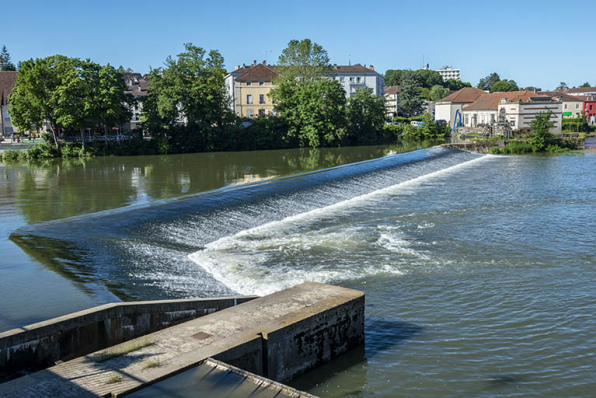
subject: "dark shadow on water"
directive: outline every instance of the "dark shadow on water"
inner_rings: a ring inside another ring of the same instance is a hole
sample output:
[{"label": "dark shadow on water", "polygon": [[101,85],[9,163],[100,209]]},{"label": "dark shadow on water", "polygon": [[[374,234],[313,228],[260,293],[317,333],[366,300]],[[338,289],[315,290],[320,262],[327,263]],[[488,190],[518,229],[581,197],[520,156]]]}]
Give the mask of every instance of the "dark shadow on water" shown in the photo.
[{"label": "dark shadow on water", "polygon": [[[307,391],[325,382],[343,372],[349,372],[351,368],[366,368],[368,365],[368,361],[376,356],[385,352],[395,351],[396,347],[422,332],[422,327],[411,323],[380,317],[367,317],[365,321],[365,345],[358,347],[307,373],[291,381],[288,385],[302,391]],[[356,377],[365,377],[366,372],[355,372]],[[361,383],[355,383],[362,386],[367,382],[363,379]],[[357,395],[357,391],[353,392]]]}]

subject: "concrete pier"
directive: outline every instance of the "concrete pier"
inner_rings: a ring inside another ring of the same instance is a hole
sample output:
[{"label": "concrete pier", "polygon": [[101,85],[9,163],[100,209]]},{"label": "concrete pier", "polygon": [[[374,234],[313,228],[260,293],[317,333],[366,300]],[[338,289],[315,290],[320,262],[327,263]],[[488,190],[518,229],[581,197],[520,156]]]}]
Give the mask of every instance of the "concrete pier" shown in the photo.
[{"label": "concrete pier", "polygon": [[315,283],[306,283],[296,287],[216,312],[82,357],[77,358],[0,385],[0,397],[57,396],[120,396],[129,394],[201,364],[210,357],[252,373],[283,383],[326,362],[343,353],[364,343],[364,293],[355,290]]}]

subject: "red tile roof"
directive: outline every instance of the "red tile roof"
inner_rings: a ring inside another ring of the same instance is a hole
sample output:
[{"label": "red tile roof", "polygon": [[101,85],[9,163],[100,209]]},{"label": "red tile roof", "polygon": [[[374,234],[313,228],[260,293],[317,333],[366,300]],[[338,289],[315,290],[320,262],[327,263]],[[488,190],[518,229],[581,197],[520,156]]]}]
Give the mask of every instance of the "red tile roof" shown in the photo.
[{"label": "red tile roof", "polygon": [[542,94],[553,97],[559,98],[564,102],[580,102],[584,101],[586,97],[584,96],[573,95],[569,95],[561,91],[540,91],[540,92],[536,94]]},{"label": "red tile roof", "polygon": [[548,95],[542,95],[542,93],[537,94],[531,91],[524,91],[503,92],[489,93],[484,93],[469,105],[463,108],[464,111],[473,110],[497,110],[498,108],[499,101],[504,98],[510,101],[520,101],[527,102],[532,97],[548,97]]},{"label": "red tile roof", "polygon": [[471,103],[478,99],[481,95],[486,94],[484,91],[477,88],[471,87],[465,87],[453,93],[444,98],[438,102],[464,103]]},{"label": "red tile roof", "polygon": [[399,86],[385,86],[384,91],[385,94],[397,94],[399,90]]},{"label": "red tile roof", "polygon": [[257,64],[249,68],[235,79],[237,81],[271,81],[279,75],[272,67],[262,64]]},{"label": "red tile roof", "polygon": [[596,92],[596,87],[576,87],[578,88],[574,88],[566,89],[565,92],[568,93],[581,93],[592,92]]},{"label": "red tile roof", "polygon": [[16,81],[19,72],[11,71],[0,71],[0,105],[6,105],[8,96],[12,91]]}]

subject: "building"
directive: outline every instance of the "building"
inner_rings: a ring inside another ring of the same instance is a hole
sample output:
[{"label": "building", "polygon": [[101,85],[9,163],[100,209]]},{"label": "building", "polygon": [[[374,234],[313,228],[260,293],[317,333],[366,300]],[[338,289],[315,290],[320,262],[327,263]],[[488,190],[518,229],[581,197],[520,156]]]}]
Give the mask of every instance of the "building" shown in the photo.
[{"label": "building", "polygon": [[473,128],[485,125],[493,126],[498,120],[498,110],[500,101],[503,99],[510,101],[529,101],[531,97],[548,96],[536,94],[531,91],[515,91],[511,92],[484,93],[477,98],[474,102],[464,107],[462,112],[463,116],[463,126]]},{"label": "building", "polygon": [[589,95],[591,96],[586,96],[582,97],[584,101],[583,102],[583,110],[585,117],[586,115],[587,120],[590,125],[595,125],[596,123],[596,94],[595,96]]},{"label": "building", "polygon": [[550,96],[558,101],[562,102],[562,118],[575,118],[582,117],[583,112],[584,108],[584,104],[585,96],[575,95],[569,95],[562,91],[542,91],[539,93],[545,95]]},{"label": "building", "polygon": [[[452,93],[448,96],[435,103],[435,120],[442,120],[448,123],[452,128],[456,120],[456,116],[458,113],[462,117],[461,121],[463,124],[463,108],[477,100],[481,95],[486,94],[484,91],[473,87],[464,87],[462,89]],[[457,122],[460,121],[458,116]]]},{"label": "building", "polygon": [[268,66],[265,61],[257,64],[255,60],[252,65],[248,67],[238,67],[226,76],[226,87],[230,96],[230,104],[231,108],[238,116],[245,117],[251,117],[266,116],[274,113],[274,106],[268,95],[270,90],[274,87],[273,81],[279,74],[274,70],[272,66]]},{"label": "building", "polygon": [[10,115],[8,113],[9,105],[8,96],[12,91],[17,80],[18,72],[12,71],[0,71],[0,136],[4,137],[12,135],[15,131],[15,129],[12,124]]},{"label": "building", "polygon": [[444,66],[443,68],[436,70],[439,73],[443,79],[443,81],[446,81],[450,79],[459,80],[460,80],[461,69],[455,69],[450,66]]},{"label": "building", "polygon": [[141,128],[140,127],[141,122],[140,117],[142,110],[142,101],[148,95],[147,89],[149,82],[148,78],[143,76],[139,73],[122,73],[123,78],[127,87],[127,91],[125,93],[132,95],[136,100],[131,110],[132,112],[132,116],[129,125],[123,127],[131,131]]},{"label": "building", "polygon": [[354,65],[333,65],[333,68],[331,72],[332,77],[338,81],[344,89],[347,98],[355,94],[357,90],[366,87],[371,89],[373,94],[379,97],[384,94],[384,78],[382,75],[375,71],[372,64],[368,67],[358,64]]},{"label": "building", "polygon": [[[254,60],[252,65],[237,66],[225,76],[225,84],[230,100],[230,107],[238,116],[247,117],[265,116],[274,113],[274,106],[268,95],[270,90],[274,87],[274,79],[279,76],[275,66],[267,65],[265,61],[258,63]],[[371,89],[373,94],[377,96],[382,96],[384,92],[384,77],[374,70],[373,66],[367,67],[358,64],[346,66],[333,65],[329,77],[338,81],[342,86],[348,98],[355,93],[358,89],[367,87]]]},{"label": "building", "polygon": [[531,123],[539,113],[551,112],[551,120],[555,123],[550,132],[554,134],[561,134],[562,130],[562,102],[554,100],[551,96],[533,96],[526,100],[519,99],[515,100],[511,100],[504,98],[499,101],[498,108],[499,116],[504,116],[510,124],[511,130],[522,129],[529,129]]},{"label": "building", "polygon": [[576,87],[578,88],[573,88],[562,90],[560,90],[569,95],[576,96],[596,96],[596,87]]},{"label": "building", "polygon": [[386,110],[386,114],[388,119],[392,119],[398,115],[399,104],[398,91],[398,86],[388,86],[384,88],[384,93]]}]

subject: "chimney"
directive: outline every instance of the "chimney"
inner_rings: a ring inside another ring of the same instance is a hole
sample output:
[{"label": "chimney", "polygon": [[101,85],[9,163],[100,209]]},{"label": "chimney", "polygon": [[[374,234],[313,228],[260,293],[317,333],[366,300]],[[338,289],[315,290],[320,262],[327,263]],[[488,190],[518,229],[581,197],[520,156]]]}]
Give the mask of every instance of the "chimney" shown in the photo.
[{"label": "chimney", "polygon": [[262,65],[266,66],[266,60],[263,60],[262,63]]},{"label": "chimney", "polygon": [[246,67],[246,64],[243,63],[243,67]]},{"label": "chimney", "polygon": [[253,66],[256,66],[257,62],[256,60],[253,60]]},{"label": "chimney", "polygon": [[374,71],[374,66],[372,65],[370,65],[370,69]]},{"label": "chimney", "polygon": [[239,69],[240,67],[240,65],[236,65],[234,68],[235,71]]}]

